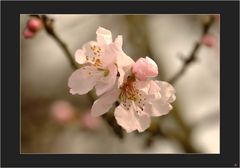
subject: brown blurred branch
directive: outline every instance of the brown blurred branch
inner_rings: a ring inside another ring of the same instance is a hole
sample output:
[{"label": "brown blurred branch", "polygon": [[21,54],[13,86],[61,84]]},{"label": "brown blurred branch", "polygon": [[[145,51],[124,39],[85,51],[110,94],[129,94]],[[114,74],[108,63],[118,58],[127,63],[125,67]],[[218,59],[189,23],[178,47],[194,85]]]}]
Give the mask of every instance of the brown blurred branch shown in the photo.
[{"label": "brown blurred branch", "polygon": [[56,33],[54,29],[53,24],[54,20],[50,18],[45,15],[42,15],[41,18],[45,29],[48,35],[50,35],[57,43],[64,52],[67,57],[68,61],[69,61],[71,66],[73,69],[77,69],[78,67],[75,62],[72,55],[67,46],[65,42],[64,43],[62,39],[60,39],[60,38]]},{"label": "brown blurred branch", "polygon": [[[33,16],[41,18],[44,26],[44,28],[48,35],[50,35],[57,43],[64,52],[67,57],[68,61],[69,61],[71,66],[74,70],[79,68],[76,64],[74,58],[68,48],[66,44],[57,34],[54,29],[53,23],[53,19],[49,18],[47,15],[43,15],[39,16],[40,15],[35,15]],[[117,125],[115,119],[112,115],[108,114],[106,115],[103,116],[103,117],[107,124],[111,127],[113,131],[116,135],[117,137],[122,138],[123,138],[123,131],[120,126]],[[90,101],[93,103],[95,98],[94,97],[91,93],[90,91],[87,95],[88,96]]]},{"label": "brown blurred branch", "polygon": [[210,28],[213,24],[215,20],[214,16],[210,16],[210,19],[206,22],[203,24],[203,29],[202,34],[199,40],[195,45],[193,48],[193,49],[189,55],[189,57],[185,59],[183,58],[181,59],[183,62],[182,68],[168,81],[173,84],[177,82],[177,81],[186,71],[189,67],[193,63],[196,61],[196,57],[197,53],[199,50],[201,46],[201,41],[202,37],[206,35],[208,32]]}]

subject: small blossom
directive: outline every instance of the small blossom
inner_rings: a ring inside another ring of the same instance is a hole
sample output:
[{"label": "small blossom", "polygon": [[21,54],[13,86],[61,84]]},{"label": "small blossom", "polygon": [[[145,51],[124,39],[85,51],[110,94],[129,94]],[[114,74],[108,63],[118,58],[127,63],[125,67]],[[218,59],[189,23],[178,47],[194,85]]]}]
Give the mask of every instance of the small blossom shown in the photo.
[{"label": "small blossom", "polygon": [[204,35],[201,40],[201,43],[207,46],[212,48],[217,46],[217,41],[216,37],[210,34],[206,34],[208,35]]},{"label": "small blossom", "polygon": [[106,93],[94,102],[91,112],[93,116],[99,116],[107,112],[112,107],[113,103],[117,101],[120,105],[116,108],[114,114],[118,124],[124,128],[127,132],[131,132],[135,130],[142,132],[147,129],[150,125],[150,116],[161,116],[167,114],[172,108],[171,104],[175,99],[175,90],[169,83],[161,81],[152,81],[154,80],[141,81],[137,79],[133,76],[128,76],[128,79],[123,84],[120,88],[115,87],[112,91]]},{"label": "small blossom", "polygon": [[55,102],[51,105],[50,109],[51,115],[53,119],[61,124],[65,124],[70,122],[73,121],[73,120],[75,116],[75,109],[71,104],[66,101],[65,101],[60,100]]},{"label": "small blossom", "polygon": [[104,28],[100,27],[96,30],[97,37],[97,41],[92,41],[84,44],[82,49],[77,50],[75,54],[75,58],[78,63],[82,65],[82,67],[74,72],[69,79],[68,86],[71,88],[70,91],[73,94],[78,94],[80,95],[85,94],[95,87],[97,95],[100,95],[109,90],[113,87],[116,81],[117,75],[117,57],[121,57],[123,53],[121,48],[122,46],[122,37],[120,36],[117,37],[113,43],[112,39],[112,35],[110,31]]},{"label": "small blossom", "polygon": [[132,69],[132,73],[140,80],[145,80],[149,77],[156,77],[158,74],[158,69],[157,65],[151,58],[147,57],[145,58],[141,58],[137,60],[135,64],[133,64]]}]

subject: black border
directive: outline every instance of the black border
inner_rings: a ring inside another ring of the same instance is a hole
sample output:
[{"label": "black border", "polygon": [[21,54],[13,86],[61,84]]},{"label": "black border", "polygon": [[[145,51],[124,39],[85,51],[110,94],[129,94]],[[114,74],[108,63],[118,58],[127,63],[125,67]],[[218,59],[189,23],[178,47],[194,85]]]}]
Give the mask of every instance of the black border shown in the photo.
[{"label": "black border", "polygon": [[[233,167],[235,163],[239,167],[239,74],[238,70],[239,62],[239,1],[233,1],[163,1],[159,2],[155,1],[135,1],[109,2],[92,1],[86,2],[72,1],[62,2],[52,1],[34,1],[36,2],[28,1],[2,1],[1,28],[1,34],[2,40],[1,49],[1,89],[2,93],[1,108],[1,134],[2,166],[55,166],[59,167],[64,166],[101,166],[105,167],[110,166],[133,166],[137,167],[150,166],[202,166]],[[221,13],[221,97],[221,133],[220,148],[221,154],[173,154],[169,155],[161,154],[133,155],[127,154],[122,155],[118,154],[114,155],[99,155],[95,154],[89,155],[62,155],[36,154],[32,155],[28,154],[20,154],[19,147],[20,138],[19,127],[19,88],[20,90],[19,81],[20,80],[19,73],[20,66],[19,51],[19,30],[20,14],[25,13],[78,13],[95,14],[99,13],[126,14],[156,14],[161,13],[190,14]]]}]

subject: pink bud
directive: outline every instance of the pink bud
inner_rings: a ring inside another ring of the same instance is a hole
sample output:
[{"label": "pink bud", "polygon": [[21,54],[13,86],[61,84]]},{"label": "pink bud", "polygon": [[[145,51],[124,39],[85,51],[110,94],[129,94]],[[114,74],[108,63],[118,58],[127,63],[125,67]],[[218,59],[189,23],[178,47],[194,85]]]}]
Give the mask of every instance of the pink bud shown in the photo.
[{"label": "pink bud", "polygon": [[132,69],[132,73],[140,80],[145,80],[149,77],[156,77],[158,74],[158,69],[157,65],[151,58],[147,57],[145,58],[141,58],[136,61],[136,63],[134,63]]},{"label": "pink bud", "polygon": [[29,19],[27,23],[27,27],[30,31],[35,32],[36,32],[42,28],[42,23],[41,19],[34,17],[33,17]]},{"label": "pink bud", "polygon": [[32,38],[35,34],[35,33],[31,31],[27,28],[25,28],[24,30],[24,34],[23,32],[25,38]]},{"label": "pink bud", "polygon": [[216,37],[210,34],[206,34],[208,35],[204,35],[201,40],[201,43],[209,47],[216,47],[217,45],[217,41]]},{"label": "pink bud", "polygon": [[65,101],[57,101],[53,103],[50,108],[51,116],[52,114],[53,119],[61,124],[69,123],[69,122],[73,121],[73,120],[75,116],[74,111],[75,113],[75,108],[69,103]]}]

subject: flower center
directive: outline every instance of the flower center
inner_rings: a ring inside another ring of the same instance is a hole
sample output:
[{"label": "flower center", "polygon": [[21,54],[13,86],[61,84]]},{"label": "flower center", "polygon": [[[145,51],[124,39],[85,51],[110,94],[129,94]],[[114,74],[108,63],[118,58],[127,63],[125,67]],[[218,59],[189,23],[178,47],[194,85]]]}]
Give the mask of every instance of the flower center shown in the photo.
[{"label": "flower center", "polygon": [[131,101],[133,101],[136,105],[138,108],[139,109],[135,111],[139,114],[144,110],[144,109],[146,98],[142,92],[138,89],[137,89],[135,84],[136,80],[134,76],[130,76],[126,79],[128,80],[120,87],[121,91],[119,97],[120,102],[122,103],[124,107],[128,110],[131,108]]},{"label": "flower center", "polygon": [[[101,57],[100,59],[100,57],[103,51],[101,48],[95,45],[93,45],[92,44],[91,49],[93,53],[93,56],[92,56],[90,61],[92,62],[94,66],[98,68],[102,67]],[[86,59],[89,60],[89,58],[87,55]]]}]

